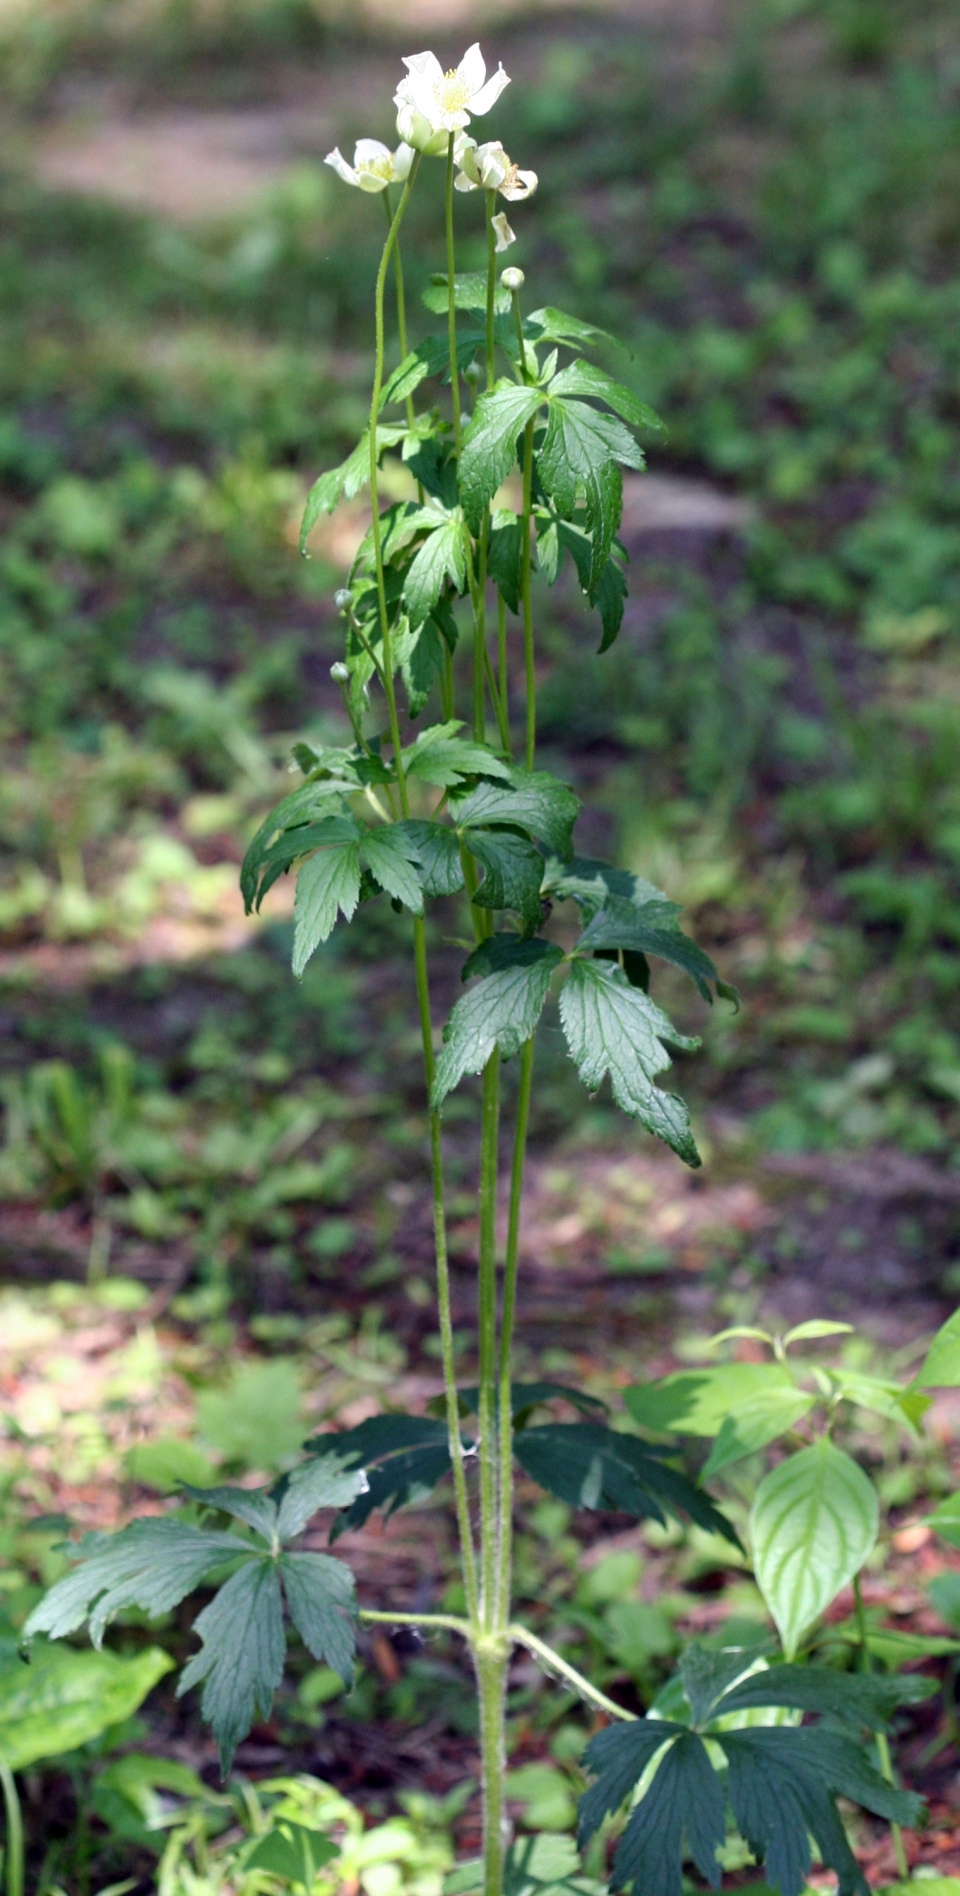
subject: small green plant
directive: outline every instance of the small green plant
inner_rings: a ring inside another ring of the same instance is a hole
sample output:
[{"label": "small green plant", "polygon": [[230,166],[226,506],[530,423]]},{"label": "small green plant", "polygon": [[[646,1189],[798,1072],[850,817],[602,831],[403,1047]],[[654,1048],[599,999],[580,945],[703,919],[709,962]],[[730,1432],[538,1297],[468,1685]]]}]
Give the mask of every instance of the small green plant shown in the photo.
[{"label": "small green plant", "polygon": [[[612,1722],[585,1753],[596,1781],[581,1803],[581,1843],[627,1803],[633,1805],[613,1860],[613,1886],[679,1896],[685,1854],[718,1886],[729,1818],[781,1896],[798,1896],[810,1865],[810,1835],[846,1895],[866,1888],[834,1801],[845,1796],[899,1825],[918,1821],[919,1800],[894,1785],[885,1731],[897,1705],[925,1697],[929,1681],[871,1676],[860,1598],[862,1677],[818,1663],[813,1634],[821,1615],[871,1555],[878,1529],[877,1494],[859,1462],[833,1438],[849,1402],[917,1427],[924,1392],[817,1368],[810,1388],[787,1352],[838,1327],[810,1324],[770,1345],[771,1362],[727,1366],[627,1392],[628,1415],[611,1418],[593,1396],[555,1382],[517,1383],[512,1374],[521,1210],[537,1024],[554,987],[568,1053],[591,1093],[608,1077],[615,1102],[693,1167],[700,1162],[685,1102],[658,1083],[674,1052],[696,1050],[651,996],[651,962],[664,961],[688,976],[703,1000],[735,998],[704,951],[679,928],[679,908],[643,878],[574,851],[577,796],[537,761],[537,665],[533,572],[552,586],[568,557],[609,649],[620,629],[625,591],[621,470],[645,465],[637,434],[657,436],[662,424],[637,393],[591,359],[612,344],[600,329],[547,305],[525,314],[522,270],[497,266],[514,235],[496,200],[523,201],[537,185],[494,141],[479,146],[467,130],[509,83],[501,68],[489,82],[476,45],[453,73],[418,54],[397,91],[399,148],[360,140],[351,166],[335,151],[329,163],[348,184],[383,199],[389,222],[375,289],[376,354],[368,428],[350,457],[315,483],[303,517],[302,546],[321,516],[369,486],[373,518],[339,598],[345,654],[333,668],[354,740],[340,747],[295,746],[303,781],[266,817],[245,855],[241,886],[250,909],[295,870],[294,974],[361,902],[385,898],[408,917],[428,1100],[443,1391],[431,1414],[387,1414],[307,1444],[307,1459],[268,1490],[185,1489],[192,1504],[240,1524],[226,1531],[173,1512],[79,1544],[76,1569],[33,1612],[26,1633],[70,1634],[88,1621],[95,1642],[118,1612],[165,1612],[201,1584],[218,1588],[194,1623],[203,1645],[181,1674],[180,1691],[199,1683],[226,1769],[256,1713],[266,1714],[285,1665],[284,1605],[308,1650],[350,1678],[356,1619],[460,1634],[472,1655],[479,1697],[483,1808],[483,1862],[458,1871],[457,1890],[589,1889],[567,1847],[532,1861],[530,1840],[510,1843],[506,1803],[505,1684],[516,1645]],[[660,1522],[686,1519],[743,1559],[742,1535],[783,1648],[689,1646],[665,1698],[638,1720],[513,1616],[514,1466],[564,1504]],[[415,1499],[452,1476],[462,1569],[463,1613],[358,1611],[346,1563],[290,1546],[319,1509],[335,1510],[332,1535]],[[470,1075],[481,1075],[476,1386],[459,1383],[450,1296],[442,1113],[449,1095]],[[446,267],[424,296],[444,329],[409,350],[399,236],[411,195],[432,157],[444,159]],[[468,985],[436,1040],[426,905],[464,897],[472,926],[461,974]],[[519,1066],[504,1257],[497,1242],[501,1066],[514,1057]],[[455,192],[482,196],[487,271],[456,271]],[[682,1466],[676,1435],[716,1437],[704,1474],[732,1489],[726,1510]],[[791,1451],[760,1477],[748,1476],[749,1512],[730,1472],[783,1438]],[[381,461],[399,451],[411,495],[380,510]],[[385,304],[390,264],[395,267],[399,364],[386,374]],[[515,705],[507,622],[518,619],[524,684]],[[426,383],[447,377],[450,405],[416,406]],[[291,1830],[283,1862],[309,1867]],[[467,619],[468,688],[457,661]],[[556,1402],[574,1408],[576,1420],[551,1419]],[[514,710],[524,733],[514,755]],[[440,715],[414,730],[429,705]]]}]

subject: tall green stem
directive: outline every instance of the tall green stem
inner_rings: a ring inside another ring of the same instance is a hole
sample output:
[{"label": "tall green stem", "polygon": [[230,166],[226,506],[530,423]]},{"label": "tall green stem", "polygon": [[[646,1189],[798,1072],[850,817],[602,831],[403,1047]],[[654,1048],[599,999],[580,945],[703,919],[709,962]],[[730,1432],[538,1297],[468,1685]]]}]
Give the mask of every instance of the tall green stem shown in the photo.
[{"label": "tall green stem", "polygon": [[456,349],[456,300],[453,207],[454,179],[454,148],[455,136],[451,131],[448,143],[445,200],[447,270],[448,280],[448,320],[450,371],[453,411],[455,449],[459,460],[462,444],[461,410]]},{"label": "tall green stem", "polygon": [[484,1626],[491,1631],[496,1623],[498,1577],[497,1554],[498,1524],[497,1494],[498,1472],[496,1374],[497,1370],[497,1332],[496,1227],[499,1119],[499,1051],[494,1051],[483,1070],[479,1205],[480,1221],[478,1299],[478,1320],[481,1535],[482,1614]]},{"label": "tall green stem", "polygon": [[511,753],[509,730],[509,684],[507,660],[506,619],[506,607],[502,594],[498,593],[498,650],[499,702],[502,734],[505,752],[509,759]]},{"label": "tall green stem", "polygon": [[[460,1426],[453,1332],[445,1206],[440,1116],[430,1108],[430,1129],[433,1206],[441,1347],[449,1441],[454,1480],[456,1507],[468,1614],[473,1627],[479,1626],[479,1593]],[[428,1093],[432,1088],[435,1066],[428,981],[425,925],[422,917],[413,918],[417,998],[420,1017],[424,1064]]]},{"label": "tall green stem", "polygon": [[496,286],[496,233],[493,225],[496,191],[487,191],[485,195],[486,203],[487,271],[486,304],[486,380],[488,392],[493,388],[495,377],[495,308]]},{"label": "tall green stem", "polygon": [[3,1795],[6,1823],[6,1896],[24,1896],[24,1840],[21,1808],[14,1775],[1,1757],[0,1759],[0,1787]]},{"label": "tall green stem", "polygon": [[[536,735],[535,660],[532,615],[531,584],[531,543],[533,444],[535,418],[531,418],[524,431],[523,473],[521,577],[521,599],[524,640],[526,702],[526,729],[525,762],[528,769],[533,769]],[[513,306],[518,339],[521,372],[526,382],[527,378],[525,341],[518,292],[513,291]]]},{"label": "tall green stem", "polygon": [[522,1046],[511,1178],[507,1241],[503,1285],[499,1355],[498,1386],[499,1409],[498,1426],[500,1462],[498,1544],[498,1627],[504,1628],[510,1620],[512,1581],[512,1513],[513,1491],[512,1408],[512,1354],[518,1269],[520,1219],[532,1086],[534,1042],[532,1037]]},{"label": "tall green stem", "polygon": [[504,1784],[506,1765],[505,1728],[506,1674],[508,1648],[506,1640],[498,1639],[486,1648],[475,1651],[474,1660],[479,1692],[481,1765],[483,1790],[483,1840],[484,1896],[501,1896],[503,1883],[505,1835]]},{"label": "tall green stem", "polygon": [[[398,236],[394,243],[394,258],[398,337],[400,349],[401,361],[405,360],[408,353],[405,304],[405,290],[400,241]],[[388,186],[382,193],[389,231],[393,220],[393,214],[390,190]],[[405,403],[405,408],[409,429],[414,430],[415,414],[412,395],[407,395]]]},{"label": "tall green stem", "polygon": [[420,158],[417,153],[403,189],[397,210],[392,219],[377,275],[375,298],[375,370],[371,403],[369,432],[372,529],[383,652],[384,687],[387,698],[391,739],[397,772],[401,806],[404,817],[409,816],[409,802],[404,771],[393,672],[392,653],[381,540],[378,489],[378,456],[377,429],[384,370],[384,299],[386,279],[390,258],[418,171]]}]

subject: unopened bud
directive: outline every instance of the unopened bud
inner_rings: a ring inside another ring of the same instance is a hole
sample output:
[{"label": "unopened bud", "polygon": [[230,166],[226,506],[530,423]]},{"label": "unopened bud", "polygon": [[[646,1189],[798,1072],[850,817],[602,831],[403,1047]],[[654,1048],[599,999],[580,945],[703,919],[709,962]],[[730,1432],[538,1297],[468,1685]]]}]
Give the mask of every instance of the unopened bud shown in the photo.
[{"label": "unopened bud", "polygon": [[500,280],[501,284],[508,292],[513,293],[518,291],[524,286],[525,276],[523,270],[518,267],[507,267],[501,274]]},{"label": "unopened bud", "polygon": [[352,603],[352,595],[349,589],[341,588],[334,594],[334,603],[338,610],[342,612],[346,610]]},{"label": "unopened bud", "polygon": [[330,667],[330,675],[333,680],[338,683],[348,683],[350,678],[350,673],[349,668],[343,661],[337,661]]},{"label": "unopened bud", "polygon": [[472,387],[476,388],[481,378],[481,370],[479,364],[475,361],[467,365],[463,372],[463,379]]}]

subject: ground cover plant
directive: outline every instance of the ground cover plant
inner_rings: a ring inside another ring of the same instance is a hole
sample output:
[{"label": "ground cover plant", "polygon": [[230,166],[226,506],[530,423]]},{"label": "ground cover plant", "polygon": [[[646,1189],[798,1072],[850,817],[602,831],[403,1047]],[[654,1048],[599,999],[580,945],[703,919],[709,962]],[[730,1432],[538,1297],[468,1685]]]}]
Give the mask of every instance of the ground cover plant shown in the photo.
[{"label": "ground cover plant", "polygon": [[[419,1385],[404,1394],[421,1440],[396,1450],[368,1406],[396,1408],[405,1351],[432,1376],[429,1245],[416,1171],[430,1139],[409,1014],[409,916],[364,900],[345,953],[339,926],[292,984],[289,923],[243,937],[232,905],[238,855],[284,790],[291,738],[348,765],[377,560],[361,547],[347,679],[325,678],[341,637],[325,604],[363,540],[362,500],[341,543],[321,515],[302,566],[291,543],[308,477],[346,455],[360,431],[366,358],[356,348],[384,201],[347,213],[310,167],[269,205],[209,237],[42,195],[20,174],[7,183],[5,503],[9,770],[5,772],[5,1254],[13,1271],[90,1273],[89,1310],[105,1321],[98,1279],[136,1314],[137,1274],[177,1301],[175,1357],[227,1383],[196,1400],[200,1438],[127,1463],[122,1517],[143,1509],[147,1470],[203,1488],[290,1469],[306,1428],[276,1382],[233,1386],[225,1366],[238,1331],[261,1352],[293,1348],[305,1385],[342,1378],[315,1420],[352,1435],[374,1491],[442,1464],[451,1431]],[[755,1319],[764,1273],[822,1269],[818,1312],[888,1281],[927,1291],[909,1332],[934,1329],[957,1238],[950,1158],[955,1138],[950,503],[952,375],[949,18],[812,8],[745,21],[742,34],[661,82],[655,37],[609,51],[602,27],[553,36],[536,81],[504,92],[495,129],[540,175],[536,197],[511,209],[531,287],[622,335],[634,353],[599,357],[633,402],[653,402],[670,430],[650,439],[652,467],[718,476],[758,509],[735,543],[630,538],[644,476],[627,485],[631,591],[620,636],[604,654],[574,568],[535,574],[539,727],[552,773],[578,787],[590,861],[607,855],[678,899],[747,1005],[712,1009],[705,1055],[681,1063],[709,1178],[745,1174],[766,1155],[807,1165],[811,1188],[766,1223],[716,1224],[682,1249],[724,1306],[694,1326]],[[556,1399],[518,1420],[518,1619],[622,1710],[647,1710],[670,1671],[714,1574],[728,1603],[749,1584],[733,1542],[644,1540],[645,1598],[632,1545],[621,1574],[554,1549],[600,1529],[575,1466],[563,1499],[534,1499],[554,1429],[586,1455],[609,1420]],[[601,1210],[587,1206],[584,1153],[640,1154],[604,1103],[585,1106],[549,999],[531,1113],[535,1160],[563,1128],[580,1131],[533,1200],[582,1228],[550,1253],[596,1279],[594,1359],[581,1362],[569,1278],[556,1286],[549,1349],[522,1328],[538,1279],[520,1280],[522,1379],[583,1385],[624,1432],[619,1393],[684,1326],[666,1302],[678,1247],[656,1218],[667,1172],[630,1174],[639,1206],[600,1175]],[[894,1394],[915,1361],[867,1364],[839,1339],[820,1372],[886,1383],[877,1429],[830,1384],[825,1410],[811,1384],[758,1403],[764,1427],[784,1406],[819,1436],[834,1397],[840,1446],[879,1477],[884,1522],[951,1485],[935,1432],[916,1440]],[[62,1427],[15,1378],[5,1464],[18,1470],[10,1597],[17,1627],[65,1557],[28,1519],[63,1499],[39,1447]],[[561,1692],[538,1730],[513,1651],[510,1741],[526,1759],[505,1785],[513,1814],[570,1821],[587,1723]],[[432,1706],[452,1732],[464,1678],[455,1632],[424,1649],[368,1645],[352,1706],[411,1731]],[[397,681],[403,752],[422,725],[447,724],[445,644],[466,736],[474,705],[470,593],[421,629]],[[444,1105],[451,1204],[452,1339],[469,1402],[473,1368],[472,1090],[468,1073]],[[445,249],[422,177],[405,218],[406,317],[422,382],[410,397],[451,417],[440,354],[416,353],[443,306]],[[264,1828],[203,1793],[127,1765],[135,1809],[194,1811],[163,1875],[203,1875],[210,1838]],[[493,610],[483,738],[493,759],[525,755],[524,626],[507,599],[505,669]],[[900,1648],[871,1586],[863,1580],[864,1622],[845,1594],[805,1653],[842,1669],[858,1654],[950,1666],[949,1650]],[[425,922],[440,1021],[454,1009],[471,909],[461,894]],[[335,1676],[293,1640],[278,1717],[340,1704]],[[530,835],[468,818],[459,826],[472,859],[508,853],[533,920]],[[763,1466],[713,1460],[707,1486],[744,1540]],[[455,317],[471,410],[485,385],[486,303],[473,283]],[[404,400],[384,414],[401,432],[378,472],[393,522],[415,505]],[[875,1207],[848,1155],[877,1144],[910,1160]],[[29,85],[56,88],[58,57],[116,58],[87,20],[85,41],[49,40]],[[511,518],[523,514],[519,461],[487,549],[516,582]],[[194,1653],[187,1621],[122,1634],[123,1655],[163,1642],[182,1664]],[[468,274],[484,274],[485,233],[469,191],[455,205]],[[706,1433],[673,1418],[661,1429],[635,1416],[625,1439],[693,1450]],[[657,994],[689,1039],[707,1012],[661,967]],[[388,1615],[419,1604],[368,1561],[360,1595]],[[428,1520],[453,1621],[467,1613],[435,1508]],[[100,1793],[93,1833],[124,1860],[110,1783]],[[175,93],[199,44],[169,42],[163,83]],[[623,1443],[600,1471],[630,1523]],[[372,810],[365,788],[341,847],[366,851]],[[555,916],[533,938],[575,949],[554,889]],[[253,1401],[277,1422],[269,1453],[244,1418]],[[494,303],[494,339],[504,373],[514,328]],[[399,535],[389,572],[403,581],[419,542]],[[516,1057],[504,1062],[505,1128],[515,1117]],[[74,1521],[113,1526],[77,1494],[67,1500]],[[440,789],[413,770],[421,824]],[[77,1796],[103,1766],[90,1751],[76,1768]],[[343,109],[336,132],[349,154],[356,123]],[[406,708],[427,680],[433,693],[409,725]],[[353,1723],[334,1762],[363,1744]],[[388,372],[404,355],[390,321]],[[37,1293],[44,1323],[65,1308]]]}]

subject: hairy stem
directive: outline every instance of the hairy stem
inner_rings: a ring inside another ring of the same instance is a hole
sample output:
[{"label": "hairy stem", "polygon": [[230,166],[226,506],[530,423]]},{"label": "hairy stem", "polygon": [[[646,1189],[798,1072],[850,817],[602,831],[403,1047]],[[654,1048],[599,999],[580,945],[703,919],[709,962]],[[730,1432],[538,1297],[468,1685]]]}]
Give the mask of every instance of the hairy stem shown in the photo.
[{"label": "hairy stem", "polygon": [[455,257],[453,213],[454,173],[454,149],[455,135],[451,132],[449,136],[447,158],[445,202],[447,270],[448,280],[448,317],[450,372],[453,412],[455,449],[459,460],[462,444],[462,433],[459,382],[456,353],[456,312]]},{"label": "hairy stem", "polygon": [[483,1850],[484,1896],[502,1896],[506,1834],[504,1799],[504,1780],[506,1767],[505,1716],[507,1649],[498,1647],[491,1650],[476,1651],[474,1659],[479,1695],[481,1764],[483,1789]]},{"label": "hairy stem", "polygon": [[6,1822],[6,1896],[24,1896],[24,1841],[22,1815],[19,1797],[13,1773],[0,1756],[0,1786],[2,1790]]},{"label": "hairy stem", "polygon": [[513,1501],[512,1396],[512,1353],[518,1267],[520,1216],[532,1085],[534,1042],[532,1037],[522,1046],[511,1177],[507,1243],[503,1283],[498,1378],[499,1410],[498,1422],[500,1467],[499,1481],[498,1574],[497,1625],[505,1626],[510,1617],[512,1580],[512,1507]]},{"label": "hairy stem", "polygon": [[497,1377],[497,1335],[496,1228],[499,1116],[500,1053],[495,1050],[483,1070],[479,1204],[480,1222],[478,1297],[479,1391],[482,1613],[484,1626],[491,1631],[496,1623],[498,1575],[497,1558],[498,1521]]},{"label": "hairy stem", "polygon": [[468,1620],[452,1615],[443,1614],[391,1612],[369,1609],[359,1609],[358,1619],[363,1623],[418,1627],[437,1631],[446,1630],[454,1632],[469,1640],[473,1631],[471,1624]]},{"label": "hairy stem", "polygon": [[610,1699],[544,1642],[521,1625],[513,1623],[506,1626],[506,1635],[511,1641],[524,1647],[542,1662],[544,1669],[572,1685],[582,1699],[620,1721],[633,1721],[636,1715]]},{"label": "hairy stem", "polygon": [[383,652],[383,674],[402,812],[405,818],[409,815],[409,803],[404,773],[394,679],[379,516],[377,427],[384,370],[384,299],[386,279],[390,258],[419,167],[418,153],[403,189],[397,210],[392,219],[377,275],[375,298],[375,369],[369,423],[372,529]]},{"label": "hairy stem", "polygon": [[[456,1508],[466,1600],[471,1625],[479,1626],[479,1592],[460,1425],[452,1319],[440,1115],[429,1109],[434,1225],[441,1349],[449,1443],[454,1482]],[[413,918],[417,994],[428,1095],[432,1087],[435,1067],[428,979],[425,924],[422,917]]]}]

